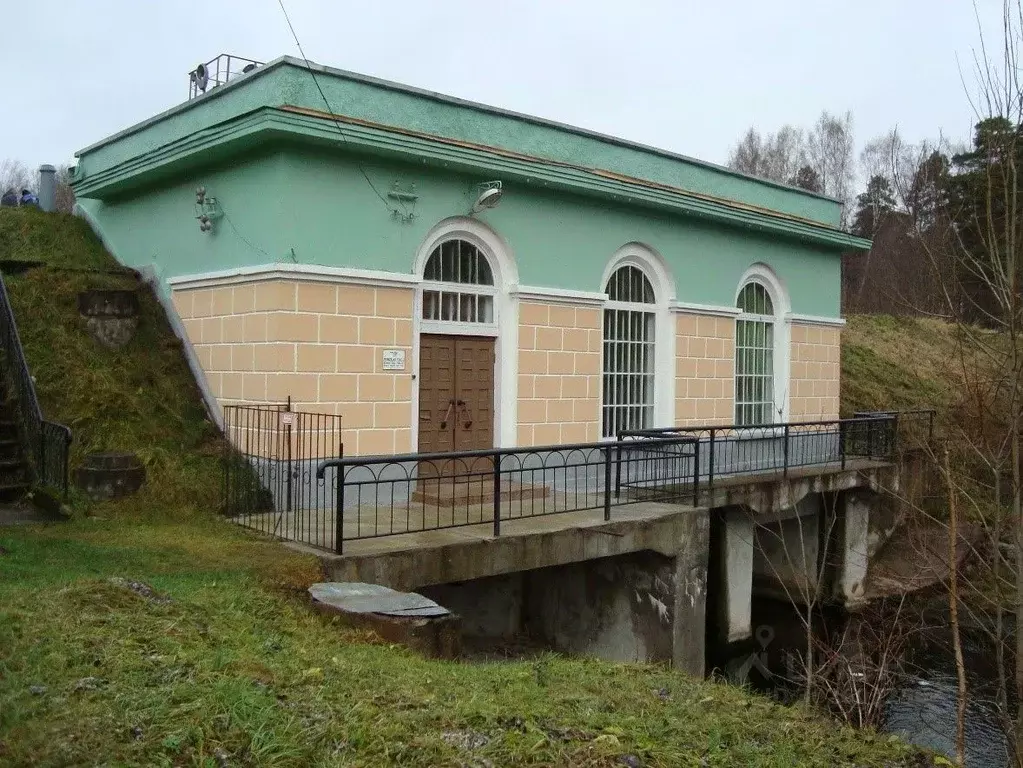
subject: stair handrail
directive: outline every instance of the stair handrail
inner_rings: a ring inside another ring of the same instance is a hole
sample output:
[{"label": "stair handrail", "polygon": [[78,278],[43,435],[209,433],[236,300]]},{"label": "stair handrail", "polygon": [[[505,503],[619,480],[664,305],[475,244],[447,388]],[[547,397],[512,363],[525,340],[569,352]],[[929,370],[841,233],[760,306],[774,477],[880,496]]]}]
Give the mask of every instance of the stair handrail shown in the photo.
[{"label": "stair handrail", "polygon": [[36,481],[42,485],[59,490],[62,496],[67,496],[69,475],[69,458],[72,435],[70,428],[64,425],[44,418],[38,399],[33,378],[28,367],[5,281],[0,272],[0,350],[3,354],[6,377],[14,390],[13,394],[22,438],[27,444]]}]

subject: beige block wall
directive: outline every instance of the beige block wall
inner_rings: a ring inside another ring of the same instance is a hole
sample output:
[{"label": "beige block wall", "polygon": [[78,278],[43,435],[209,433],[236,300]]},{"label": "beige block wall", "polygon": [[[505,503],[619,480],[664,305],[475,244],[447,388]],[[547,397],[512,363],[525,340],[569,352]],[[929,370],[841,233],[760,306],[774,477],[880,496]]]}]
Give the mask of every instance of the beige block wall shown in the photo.
[{"label": "beige block wall", "polygon": [[517,443],[522,446],[545,445],[560,443],[592,442],[599,439],[601,349],[601,312],[599,308],[558,303],[523,302],[519,308],[518,395],[517,412],[518,426]]},{"label": "beige block wall", "polygon": [[734,423],[734,351],[735,323],[733,318],[681,313],[676,317],[675,364],[676,385],[675,400],[675,426],[690,426]]},{"label": "beige block wall", "polygon": [[[353,456],[411,451],[413,289],[336,284],[296,280],[276,280],[208,288],[173,290],[172,298],[212,390],[221,404],[285,402],[290,395],[295,409],[341,415],[345,453]],[[405,350],[405,371],[383,371],[383,349]]]},{"label": "beige block wall", "polygon": [[791,327],[790,414],[790,421],[804,421],[837,419],[839,415],[840,345],[840,328],[793,323]]}]

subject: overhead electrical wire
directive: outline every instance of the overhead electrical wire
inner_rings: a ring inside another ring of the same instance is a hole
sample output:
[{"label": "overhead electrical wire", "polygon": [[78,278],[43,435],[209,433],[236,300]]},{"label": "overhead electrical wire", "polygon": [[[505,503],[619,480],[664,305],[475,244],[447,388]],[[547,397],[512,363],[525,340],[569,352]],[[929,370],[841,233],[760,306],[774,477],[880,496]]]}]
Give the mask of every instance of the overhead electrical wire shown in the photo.
[{"label": "overhead electrical wire", "polygon": [[[277,0],[295,43],[316,88],[341,138],[347,145],[348,139],[326,95],[321,87],[315,71],[306,55],[284,4],[283,0]],[[369,187],[391,213],[395,213],[394,209],[373,183],[361,164],[357,162],[356,165]]]}]

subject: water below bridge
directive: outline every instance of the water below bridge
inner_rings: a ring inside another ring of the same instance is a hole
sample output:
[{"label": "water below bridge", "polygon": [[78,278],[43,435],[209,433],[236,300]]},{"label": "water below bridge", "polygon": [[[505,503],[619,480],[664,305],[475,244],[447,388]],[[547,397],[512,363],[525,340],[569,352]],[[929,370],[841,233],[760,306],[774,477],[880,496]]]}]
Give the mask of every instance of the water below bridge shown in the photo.
[{"label": "water below bridge", "polygon": [[[954,656],[949,629],[931,621],[931,628],[910,634],[893,687],[884,700],[881,717],[881,730],[899,735],[911,743],[954,758],[958,693]],[[1004,768],[1010,764],[1009,743],[997,702],[997,670],[991,641],[982,632],[963,631],[963,647],[968,693],[965,722],[967,768]],[[765,598],[755,598],[752,614],[756,625],[754,653],[760,653],[756,645],[767,646],[763,657],[771,675],[786,677],[790,668],[783,660],[787,654],[802,653],[805,647],[805,633],[802,623],[788,603]],[[835,610],[824,616],[825,627],[832,636],[849,618],[845,611]],[[774,694],[778,689],[762,675],[750,675],[750,683],[764,692]],[[726,665],[730,659],[708,659],[709,665]],[[787,695],[794,698],[801,694],[794,688],[788,688]],[[1013,670],[1005,672],[1011,688]],[[1009,709],[1014,710],[1016,703],[1009,701]]]}]

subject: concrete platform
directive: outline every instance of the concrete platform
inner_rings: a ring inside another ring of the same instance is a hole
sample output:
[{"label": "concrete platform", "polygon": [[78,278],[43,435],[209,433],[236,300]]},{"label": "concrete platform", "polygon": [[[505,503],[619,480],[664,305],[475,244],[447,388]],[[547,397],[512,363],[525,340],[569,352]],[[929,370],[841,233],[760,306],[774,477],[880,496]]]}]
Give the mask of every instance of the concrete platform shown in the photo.
[{"label": "concrete platform", "polygon": [[[382,498],[375,503],[344,510],[342,557],[362,557],[494,540],[492,485],[490,491],[454,504],[447,498],[438,503],[433,499],[388,502]],[[849,488],[891,486],[891,463],[857,460],[846,463],[792,468],[787,475],[774,471],[727,475],[715,478],[713,490],[701,484],[697,502],[673,504],[635,500],[612,504],[611,522],[636,523],[695,509],[705,510],[734,506],[745,506],[766,517],[780,514],[808,493],[845,490]],[[604,528],[603,494],[559,493],[549,492],[545,495],[529,493],[513,495],[501,505],[501,538],[547,534],[564,529]],[[285,539],[290,546],[324,557],[336,557],[336,526],[334,510],[299,510],[252,515],[240,523],[261,532]],[[656,549],[671,555],[671,546]]]},{"label": "concrete platform", "polygon": [[[458,540],[466,536],[474,538],[493,534],[493,504],[481,498],[456,504],[446,500],[439,504],[428,501],[396,501],[392,504],[367,504],[345,510],[343,522],[343,554],[357,554],[405,549],[418,546],[435,546],[437,541]],[[542,530],[571,525],[576,520],[603,521],[603,495],[549,492],[545,494],[527,494],[507,499],[500,507],[501,535],[514,535],[535,524]],[[335,551],[336,519],[334,510],[299,510],[251,515],[239,522],[246,526],[287,540],[330,552]],[[566,509],[578,510],[582,506],[582,511],[562,512]]]},{"label": "concrete platform", "polygon": [[344,541],[344,555],[330,554],[319,549],[292,541],[287,542],[288,546],[320,557],[330,578],[340,581],[365,581],[403,589],[582,561],[599,557],[649,550],[673,557],[684,544],[686,521],[681,518],[696,516],[706,519],[706,511],[689,506],[645,501],[613,507],[611,522],[604,522],[602,509],[539,516],[502,519],[501,536],[494,537],[492,522],[437,530],[428,530],[375,538]]}]

